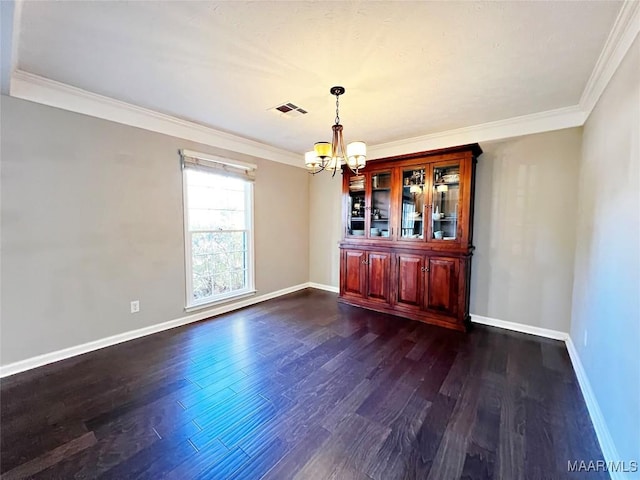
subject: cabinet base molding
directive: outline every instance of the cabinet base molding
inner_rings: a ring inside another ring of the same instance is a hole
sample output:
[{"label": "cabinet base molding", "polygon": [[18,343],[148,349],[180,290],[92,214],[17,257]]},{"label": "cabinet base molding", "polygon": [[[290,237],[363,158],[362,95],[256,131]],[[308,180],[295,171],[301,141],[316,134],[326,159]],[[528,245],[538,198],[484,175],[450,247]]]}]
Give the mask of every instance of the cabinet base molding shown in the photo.
[{"label": "cabinet base molding", "polygon": [[420,321],[421,322],[438,326],[459,331],[466,332],[470,331],[473,327],[470,315],[462,324],[455,318],[450,319],[443,315],[431,314],[427,312],[410,312],[387,306],[383,302],[378,305],[373,305],[370,301],[364,300],[360,301],[356,298],[344,297],[339,297],[338,302],[379,312],[407,319]]}]

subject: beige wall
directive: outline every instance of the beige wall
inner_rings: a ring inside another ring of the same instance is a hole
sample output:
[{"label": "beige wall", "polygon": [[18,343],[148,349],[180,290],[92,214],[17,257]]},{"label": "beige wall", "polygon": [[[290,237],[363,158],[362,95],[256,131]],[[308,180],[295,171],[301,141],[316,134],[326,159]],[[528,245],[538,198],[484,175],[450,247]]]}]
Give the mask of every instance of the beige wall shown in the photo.
[{"label": "beige wall", "polygon": [[[3,96],[1,100],[1,296],[1,365],[185,316],[185,286],[181,171],[177,149],[186,148],[258,163],[255,196],[256,285],[259,295],[308,281],[309,178],[303,169],[226,152],[172,137]],[[141,312],[132,316],[129,312],[129,301],[140,299]]]},{"label": "beige wall", "polygon": [[[474,242],[476,246],[472,268],[471,313],[479,315],[568,332],[570,320],[578,165],[580,156],[581,129],[577,128],[534,135],[483,145],[484,152],[478,163]],[[341,237],[340,180],[323,173],[311,179],[310,198],[311,237],[310,281],[337,287],[339,280],[339,259],[336,245]]]},{"label": "beige wall", "polygon": [[586,122],[584,129],[577,216],[577,230],[571,335],[618,453],[612,460],[640,461],[640,160],[640,37],[634,43]]},{"label": "beige wall", "polygon": [[575,128],[533,135],[482,145],[484,152],[477,165],[476,198],[474,225],[474,244],[476,248],[472,262],[471,313],[502,320],[568,332],[570,323],[576,216],[577,182],[581,143],[581,128]]},{"label": "beige wall", "polygon": [[337,288],[339,284],[339,251],[338,244],[341,238],[342,219],[341,214],[342,205],[341,200],[342,176],[338,172],[333,179],[329,173],[323,172],[311,176],[310,187],[310,264],[309,269],[311,282],[331,286]]}]

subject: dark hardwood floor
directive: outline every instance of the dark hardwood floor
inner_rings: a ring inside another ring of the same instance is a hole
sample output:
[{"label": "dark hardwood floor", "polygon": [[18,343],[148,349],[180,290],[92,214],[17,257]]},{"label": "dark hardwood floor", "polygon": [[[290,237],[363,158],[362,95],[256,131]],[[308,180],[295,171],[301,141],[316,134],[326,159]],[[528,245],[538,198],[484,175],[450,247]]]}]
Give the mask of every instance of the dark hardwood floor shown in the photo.
[{"label": "dark hardwood floor", "polygon": [[604,473],[567,473],[567,461],[602,459],[593,428],[563,343],[486,327],[464,334],[336,303],[336,295],[309,289],[207,321],[145,337],[1,380],[1,478],[68,479],[79,478],[266,479],[521,479],[608,478]]}]

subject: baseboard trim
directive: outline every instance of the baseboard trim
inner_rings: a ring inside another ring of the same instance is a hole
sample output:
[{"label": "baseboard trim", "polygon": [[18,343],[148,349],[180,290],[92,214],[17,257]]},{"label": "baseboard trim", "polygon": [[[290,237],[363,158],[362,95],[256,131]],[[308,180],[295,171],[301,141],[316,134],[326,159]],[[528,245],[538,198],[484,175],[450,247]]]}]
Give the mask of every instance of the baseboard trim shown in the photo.
[{"label": "baseboard trim", "polygon": [[565,341],[569,338],[569,334],[565,332],[555,330],[532,326],[524,324],[512,322],[471,314],[471,322],[496,327],[519,332],[558,340]]},{"label": "baseboard trim", "polygon": [[62,360],[152,334],[189,324],[236,310],[288,294],[308,288],[311,285],[307,282],[289,287],[266,294],[253,297],[203,310],[180,318],[111,336],[79,345],[48,353],[5,365],[0,366],[0,379],[9,376]]},{"label": "baseboard trim", "polygon": [[[596,397],[571,337],[569,336],[566,341],[567,350],[570,358],[581,390],[600,445],[600,447],[607,465],[617,464],[621,459],[610,433]],[[608,471],[611,480],[623,480],[625,476],[624,472]]]},{"label": "baseboard trim", "polygon": [[309,282],[309,287],[334,293],[339,293],[339,289],[340,288],[329,285],[316,283],[314,282]]}]

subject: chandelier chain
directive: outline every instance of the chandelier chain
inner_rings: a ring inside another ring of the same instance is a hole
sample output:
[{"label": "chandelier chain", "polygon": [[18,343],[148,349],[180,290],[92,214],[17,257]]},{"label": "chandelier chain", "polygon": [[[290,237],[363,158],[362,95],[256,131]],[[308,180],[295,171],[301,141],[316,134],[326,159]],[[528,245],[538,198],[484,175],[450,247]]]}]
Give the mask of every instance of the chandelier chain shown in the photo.
[{"label": "chandelier chain", "polygon": [[336,112],[335,123],[336,125],[340,124],[339,109],[339,95],[336,95]]}]

